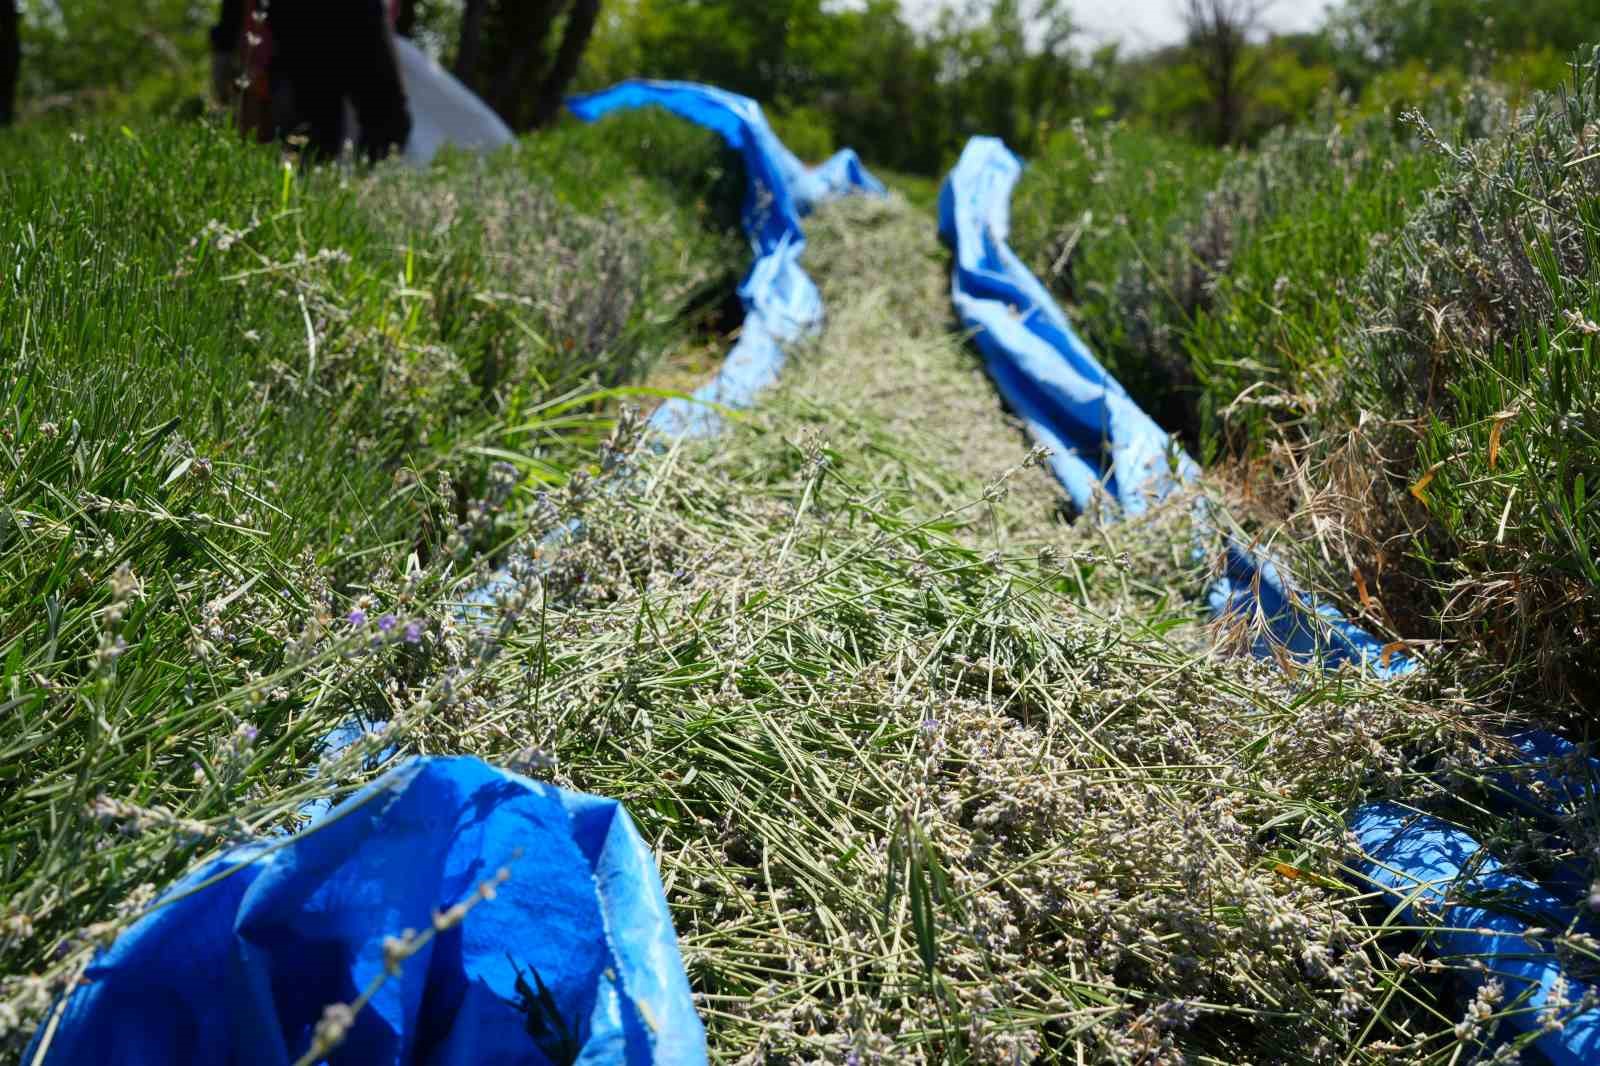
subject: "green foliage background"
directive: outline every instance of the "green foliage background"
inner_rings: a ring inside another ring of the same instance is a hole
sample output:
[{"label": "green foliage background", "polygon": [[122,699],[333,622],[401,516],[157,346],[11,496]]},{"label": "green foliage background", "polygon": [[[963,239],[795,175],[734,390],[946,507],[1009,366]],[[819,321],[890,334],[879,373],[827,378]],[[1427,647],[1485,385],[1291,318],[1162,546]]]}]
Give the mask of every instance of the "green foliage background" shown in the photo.
[{"label": "green foliage background", "polygon": [[[631,76],[701,80],[760,99],[808,153],[851,144],[877,165],[931,176],[942,172],[969,135],[997,134],[1025,156],[1038,153],[1070,120],[1119,121],[1199,141],[1211,136],[1210,100],[1201,71],[1203,56],[1186,43],[1131,55],[1114,44],[1095,47],[1078,32],[1068,0],[949,0],[931,16],[912,21],[896,0],[840,5],[821,0],[607,0],[576,86],[588,90]],[[1555,86],[1564,75],[1567,49],[1600,36],[1600,9],[1579,0],[1542,0],[1509,6],[1478,0],[1349,0],[1316,32],[1254,37],[1240,69],[1246,102],[1239,140],[1252,145],[1274,129],[1303,121],[1337,98],[1369,111],[1397,111],[1430,92],[1457,87],[1469,76],[1488,76],[1520,93]],[[91,109],[133,113],[198,107],[205,82],[205,30],[216,14],[212,2],[161,0],[135,5],[102,0],[22,0],[24,54],[20,104],[25,115]],[[416,0],[416,38],[449,63],[462,16],[460,0]]]}]

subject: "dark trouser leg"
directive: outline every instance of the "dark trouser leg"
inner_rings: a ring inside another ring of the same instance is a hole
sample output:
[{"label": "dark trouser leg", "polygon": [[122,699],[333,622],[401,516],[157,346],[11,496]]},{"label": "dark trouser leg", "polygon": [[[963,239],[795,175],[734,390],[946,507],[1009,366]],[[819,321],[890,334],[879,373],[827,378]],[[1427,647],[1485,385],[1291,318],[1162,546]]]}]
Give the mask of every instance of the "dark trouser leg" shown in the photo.
[{"label": "dark trouser leg", "polygon": [[274,115],[279,137],[305,137],[307,154],[319,158],[336,158],[342,150],[345,133],[345,119],[342,95],[336,80],[330,77],[325,67],[305,62],[290,63],[274,63],[273,86]]},{"label": "dark trouser leg", "polygon": [[403,149],[408,139],[412,123],[390,31],[380,0],[372,0],[369,8],[365,3],[351,37],[352,61],[347,68],[346,89],[355,110],[361,130],[361,148],[370,160],[382,159],[393,149]]},{"label": "dark trouser leg", "polygon": [[284,78],[293,100],[294,125],[309,137],[312,149],[319,155],[332,157],[340,152],[345,134],[344,104],[347,99],[353,104],[361,127],[361,148],[370,160],[383,157],[395,145],[404,146],[411,123],[381,0],[274,0],[272,12],[276,57],[274,76]]}]

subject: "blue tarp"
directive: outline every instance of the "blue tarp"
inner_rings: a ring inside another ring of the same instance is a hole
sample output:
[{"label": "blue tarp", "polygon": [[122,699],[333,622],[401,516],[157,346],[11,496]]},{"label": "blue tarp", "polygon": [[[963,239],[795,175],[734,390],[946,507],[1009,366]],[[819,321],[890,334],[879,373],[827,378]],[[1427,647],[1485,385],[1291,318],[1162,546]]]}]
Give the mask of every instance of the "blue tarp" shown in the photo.
[{"label": "blue tarp", "polygon": [[[1387,645],[1347,619],[1336,607],[1294,588],[1280,565],[1261,551],[1244,544],[1238,537],[1228,536],[1223,554],[1222,573],[1206,590],[1208,604],[1215,618],[1256,621],[1252,650],[1259,657],[1270,657],[1277,649],[1302,662],[1355,663],[1373,675],[1386,680],[1403,676],[1417,669],[1417,661]],[[1205,512],[1203,501],[1197,506],[1203,519]]]},{"label": "blue tarp", "polygon": [[1530,771],[1531,783],[1524,783],[1509,773],[1496,774],[1493,781],[1511,800],[1531,813],[1557,824],[1569,818],[1586,816],[1593,818],[1600,815],[1594,804],[1600,793],[1600,761],[1570,741],[1545,731],[1531,731],[1510,736],[1507,740],[1522,762],[1518,764]]},{"label": "blue tarp", "polygon": [[[1200,474],[1199,466],[1131,398],[1122,386],[1095,358],[1046,289],[1008,246],[1010,197],[1021,172],[1021,162],[995,137],[974,137],[940,190],[939,232],[956,253],[951,295],[961,321],[970,329],[998,391],[1026,425],[1031,436],[1051,451],[1050,466],[1079,511],[1088,511],[1102,496],[1122,512],[1135,515]],[[1219,618],[1243,618],[1258,624],[1257,653],[1267,654],[1276,648],[1303,660],[1354,661],[1380,676],[1396,676],[1415,668],[1409,657],[1393,652],[1330,606],[1292,588],[1277,565],[1255,548],[1229,537],[1219,579],[1208,592],[1208,603]],[[1201,503],[1201,525],[1210,522]]]},{"label": "blue tarp", "polygon": [[[1558,981],[1567,983],[1563,999],[1571,1005],[1600,990],[1565,974],[1551,946],[1550,936],[1566,929],[1572,910],[1537,884],[1506,872],[1469,834],[1445,822],[1393,804],[1383,803],[1362,807],[1349,823],[1366,856],[1360,871],[1365,881],[1380,889],[1396,910],[1396,924],[1427,927],[1431,950],[1449,963],[1472,990],[1492,976],[1504,985],[1499,1009],[1508,1011],[1501,1024],[1520,1035],[1541,1030],[1541,1010],[1552,1010]],[[1565,1009],[1555,1015],[1562,1024],[1536,1039],[1533,1047],[1553,1066],[1586,1066],[1600,1061],[1600,1011]],[[1545,930],[1541,939],[1524,936],[1534,926]],[[1481,970],[1471,967],[1474,960],[1484,964]]]},{"label": "blue tarp", "polygon": [[884,193],[884,187],[864,169],[854,152],[845,149],[817,168],[808,169],[778,139],[755,100],[717,89],[692,83],[635,80],[569,101],[569,109],[583,121],[594,121],[614,111],[658,106],[716,132],[743,158],[748,182],[741,220],[755,251],[756,261],[738,290],[746,315],[738,340],[715,378],[695,391],[691,402],[675,398],[658,407],[651,419],[652,427],[670,437],[711,436],[722,423],[712,404],[733,408],[751,407],[758,392],[775,382],[784,361],[784,347],[817,330],[822,320],[822,304],[817,288],[798,262],[806,244],[800,220],[820,202],[850,192]]},{"label": "blue tarp", "polygon": [[941,188],[939,207],[940,234],[956,253],[952,297],[958,315],[970,330],[999,392],[1027,426],[1031,436],[1050,450],[1050,466],[1080,512],[1089,510],[1102,492],[1128,514],[1137,514],[1178,484],[1198,476],[1198,468],[1130,397],[1089,351],[1045,288],[1008,246],[1010,194],[1021,173],[1021,162],[995,137],[974,137]]},{"label": "blue tarp", "polygon": [[[474,895],[503,865],[510,874],[492,895],[402,966],[355,1017],[347,1037],[327,1062],[445,1066],[704,1063],[705,1045],[652,855],[618,802],[557,789],[467,758],[419,758],[391,771],[289,841],[237,847],[188,874],[92,964],[43,1060],[52,1066],[166,1066],[181,1063],[287,1066],[307,1051],[325,1006],[353,1001],[385,969],[384,938],[429,928],[433,916]],[[529,989],[544,983],[558,1016],[529,1021],[516,985],[519,971]],[[560,1043],[562,1027],[572,1034],[570,1056]]]},{"label": "blue tarp", "polygon": [[1503,762],[1504,768],[1490,774],[1487,781],[1493,790],[1491,802],[1518,809],[1540,821],[1548,844],[1566,848],[1572,857],[1548,863],[1540,882],[1584,921],[1592,921],[1594,917],[1581,914],[1594,881],[1590,864],[1576,856],[1581,853],[1572,838],[1573,822],[1593,821],[1600,813],[1593,804],[1600,775],[1600,762],[1566,739],[1544,731],[1529,731],[1506,738],[1516,757]]}]

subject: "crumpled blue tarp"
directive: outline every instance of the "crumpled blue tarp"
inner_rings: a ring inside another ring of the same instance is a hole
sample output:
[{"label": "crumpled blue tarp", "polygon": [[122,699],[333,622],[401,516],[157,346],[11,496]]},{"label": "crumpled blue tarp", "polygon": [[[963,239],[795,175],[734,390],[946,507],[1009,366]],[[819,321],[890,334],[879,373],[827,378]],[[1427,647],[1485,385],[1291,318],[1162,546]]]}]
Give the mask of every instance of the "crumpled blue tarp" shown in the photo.
[{"label": "crumpled blue tarp", "polygon": [[1514,754],[1486,772],[1484,782],[1491,789],[1490,802],[1498,809],[1511,807],[1538,820],[1550,844],[1565,846],[1571,857],[1548,861],[1539,876],[1540,883],[1574,912],[1582,912],[1592,885],[1592,872],[1573,839],[1573,821],[1593,823],[1600,814],[1594,803],[1600,783],[1600,760],[1566,739],[1546,731],[1536,730],[1511,735],[1504,740]]},{"label": "crumpled blue tarp", "polygon": [[[441,934],[378,989],[328,1063],[446,1066],[705,1063],[706,1048],[653,857],[618,802],[563,790],[463,757],[414,759],[391,771],[289,841],[237,847],[188,874],[94,961],[42,1060],[51,1066],[151,1066],[187,1063],[287,1066],[307,1051],[325,1006],[351,1002],[384,968],[384,938],[428,928],[434,914],[470,897],[503,866],[511,875],[455,928]],[[535,991],[534,972],[552,996],[560,1022],[544,1017],[543,1036],[533,1036],[516,987],[518,971]],[[560,1025],[574,1034],[575,1057],[562,1053]]]},{"label": "crumpled blue tarp", "polygon": [[[1260,550],[1244,544],[1236,535],[1227,537],[1221,574],[1207,589],[1207,602],[1215,618],[1259,621],[1251,650],[1259,657],[1269,657],[1279,650],[1299,661],[1336,665],[1347,662],[1357,664],[1374,676],[1386,680],[1408,675],[1419,667],[1416,660],[1381,641],[1347,619],[1335,606],[1295,589],[1280,565]],[[1204,526],[1204,501],[1197,504]]]},{"label": "crumpled blue tarp", "polygon": [[[1425,906],[1439,926],[1428,933],[1432,951],[1451,964],[1472,989],[1491,976],[1504,984],[1502,1025],[1519,1034],[1540,1031],[1539,1011],[1551,1008],[1558,979],[1567,982],[1566,1001],[1576,1004],[1592,986],[1566,974],[1550,946],[1549,935],[1565,930],[1573,911],[1539,885],[1506,872],[1469,834],[1441,820],[1386,802],[1362,807],[1349,822],[1365,856],[1359,865],[1362,878],[1398,908],[1397,925],[1431,926],[1428,916],[1417,912]],[[1559,1011],[1560,1026],[1544,1033],[1532,1045],[1552,1066],[1587,1066],[1600,1061],[1600,1009],[1568,1010]],[[1530,939],[1523,935],[1535,926],[1545,929],[1544,939]],[[1469,967],[1475,959],[1485,964],[1482,972]]]},{"label": "crumpled blue tarp", "polygon": [[1595,801],[1600,797],[1600,760],[1569,740],[1545,731],[1535,730],[1511,735],[1506,739],[1531,773],[1531,782],[1525,784],[1506,771],[1495,775],[1494,782],[1506,796],[1528,811],[1556,823],[1575,817],[1600,817]]},{"label": "crumpled blue tarp", "polygon": [[[1051,451],[1050,466],[1080,512],[1089,510],[1102,494],[1125,514],[1137,514],[1200,474],[1199,466],[1129,396],[1122,385],[1096,360],[1046,289],[1008,245],[1010,200],[1022,163],[996,137],[972,137],[941,189],[939,204],[941,236],[956,252],[951,294],[959,317],[970,330],[999,392],[1025,424],[1031,436]],[[1258,623],[1263,635],[1254,642],[1258,655],[1280,650],[1299,659],[1333,664],[1352,660],[1380,677],[1398,676],[1416,668],[1410,657],[1391,651],[1332,607],[1292,588],[1276,563],[1256,548],[1229,537],[1221,575],[1208,592],[1208,603],[1219,618],[1246,618]],[[1202,502],[1201,525],[1210,525]]]},{"label": "crumpled blue tarp", "polygon": [[995,137],[974,137],[942,187],[939,202],[940,235],[956,252],[952,296],[958,315],[970,330],[999,391],[1039,443],[1051,449],[1050,466],[1080,512],[1089,510],[1102,491],[1128,514],[1137,514],[1181,482],[1198,476],[1199,470],[1096,360],[1044,287],[1008,246],[1010,195],[1021,173],[1021,162]]},{"label": "crumpled blue tarp", "polygon": [[715,378],[696,390],[691,401],[674,398],[659,406],[650,419],[653,428],[671,437],[715,435],[722,422],[713,405],[740,408],[751,406],[757,393],[775,382],[784,360],[784,347],[814,332],[822,321],[821,295],[798,261],[806,245],[800,219],[820,202],[852,191],[883,195],[885,187],[867,172],[853,151],[845,149],[817,168],[809,169],[778,139],[755,100],[711,87],[685,82],[629,80],[603,91],[569,99],[568,108],[581,120],[593,122],[614,111],[659,106],[719,134],[744,160],[748,184],[741,218],[757,258],[738,291],[747,314],[739,338]]}]

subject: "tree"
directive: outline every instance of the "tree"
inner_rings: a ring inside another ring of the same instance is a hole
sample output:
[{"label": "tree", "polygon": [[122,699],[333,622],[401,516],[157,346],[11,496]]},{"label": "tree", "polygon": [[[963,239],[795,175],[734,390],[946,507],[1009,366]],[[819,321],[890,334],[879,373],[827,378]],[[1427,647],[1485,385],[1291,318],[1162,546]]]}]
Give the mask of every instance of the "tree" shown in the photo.
[{"label": "tree", "polygon": [[841,32],[844,24],[855,19],[855,11],[830,12],[824,0],[632,0],[614,5],[621,18],[612,18],[602,64],[607,79],[630,75],[700,80],[759,100],[770,106],[814,100],[819,92],[831,87],[839,54],[850,43]]},{"label": "tree", "polygon": [[524,130],[548,124],[555,119],[600,15],[601,0],[464,0],[455,65],[456,76],[476,91],[513,129]]},{"label": "tree", "polygon": [[20,19],[15,0],[0,0],[0,127],[14,121],[17,83],[20,71]]},{"label": "tree", "polygon": [[1037,38],[1036,44],[1027,50],[1023,68],[1019,71],[1030,136],[1036,139],[1065,120],[1076,105],[1077,82],[1080,77],[1075,65],[1070,43],[1079,32],[1069,9],[1057,0],[1040,0],[1031,12],[1028,22]]},{"label": "tree", "polygon": [[533,106],[533,125],[542,127],[550,124],[559,115],[566,89],[576,74],[584,51],[593,33],[600,11],[600,0],[574,0],[553,59],[540,82]]},{"label": "tree", "polygon": [[962,7],[946,7],[925,45],[938,56],[939,80],[929,91],[930,102],[941,101],[951,132],[960,139],[978,133],[995,134],[1019,152],[1032,153],[1042,135],[1066,118],[1072,109],[1076,75],[1070,43],[1077,31],[1067,5],[1061,0],[970,0]]},{"label": "tree", "polygon": [[1413,64],[1424,74],[1441,74],[1447,67],[1473,74],[1490,74],[1495,62],[1549,51],[1564,59],[1573,48],[1600,42],[1600,7],[1591,0],[1517,0],[1516,4],[1495,0],[1347,0],[1330,18],[1330,35],[1349,59],[1348,64],[1366,79]]},{"label": "tree", "polygon": [[454,66],[454,71],[458,79],[470,87],[478,87],[483,35],[483,25],[490,0],[465,0],[461,17],[460,32]]},{"label": "tree", "polygon": [[1214,115],[1214,137],[1219,146],[1234,143],[1240,134],[1247,91],[1258,65],[1249,45],[1249,38],[1257,31],[1268,0],[1184,0],[1181,13],[1185,23],[1188,45],[1197,57],[1203,79],[1212,103]]}]

